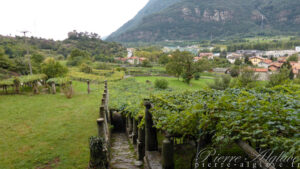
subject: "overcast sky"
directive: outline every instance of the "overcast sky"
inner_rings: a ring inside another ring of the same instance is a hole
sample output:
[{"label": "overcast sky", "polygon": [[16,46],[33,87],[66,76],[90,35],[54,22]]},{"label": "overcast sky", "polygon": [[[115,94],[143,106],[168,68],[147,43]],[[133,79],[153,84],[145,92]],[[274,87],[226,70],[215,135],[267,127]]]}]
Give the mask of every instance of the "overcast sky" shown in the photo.
[{"label": "overcast sky", "polygon": [[26,30],[32,32],[28,35],[47,38],[51,38],[57,40],[61,40],[66,38],[68,32],[73,30],[93,32],[98,33],[101,37],[106,36],[118,29],[121,26],[136,15],[138,11],[144,7],[149,0],[0,0],[0,35],[20,35],[19,31]]}]

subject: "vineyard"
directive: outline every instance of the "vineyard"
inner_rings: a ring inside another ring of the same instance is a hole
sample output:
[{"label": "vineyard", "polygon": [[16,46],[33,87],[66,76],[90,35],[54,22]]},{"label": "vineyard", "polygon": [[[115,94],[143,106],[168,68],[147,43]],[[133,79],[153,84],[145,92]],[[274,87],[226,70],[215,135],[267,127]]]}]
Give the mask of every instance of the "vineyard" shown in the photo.
[{"label": "vineyard", "polygon": [[[127,79],[119,83],[115,83],[111,84],[110,101],[110,108],[121,112],[128,117],[133,117],[136,121],[140,115],[144,116],[144,99],[149,97],[152,107],[150,110],[153,117],[154,127],[162,133],[175,138],[182,138],[194,141],[198,147],[217,147],[220,145],[231,145],[237,143],[242,148],[244,143],[255,150],[264,149],[271,149],[278,153],[284,151],[288,155],[295,156],[299,163],[300,151],[300,144],[299,139],[300,123],[299,119],[300,111],[300,85],[289,84],[268,89],[264,88],[246,89],[228,89],[224,91],[220,91],[208,89],[197,91],[164,91],[153,88],[151,84],[134,82],[134,79]],[[139,126],[142,127],[145,118]]]}]

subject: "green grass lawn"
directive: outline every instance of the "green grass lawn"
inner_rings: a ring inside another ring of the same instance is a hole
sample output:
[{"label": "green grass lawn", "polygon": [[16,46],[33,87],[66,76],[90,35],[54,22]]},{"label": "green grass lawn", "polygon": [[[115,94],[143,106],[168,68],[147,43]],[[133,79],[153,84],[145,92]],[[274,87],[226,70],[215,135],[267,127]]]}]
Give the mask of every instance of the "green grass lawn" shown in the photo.
[{"label": "green grass lawn", "polygon": [[192,80],[189,86],[188,84],[187,84],[182,81],[182,79],[178,80],[177,78],[171,77],[162,77],[152,76],[148,76],[146,77],[134,77],[137,81],[142,83],[146,83],[146,80],[148,80],[152,82],[154,85],[155,80],[158,79],[166,79],[169,83],[169,87],[174,88],[172,89],[182,90],[189,89],[194,90],[201,89],[207,87],[207,83],[209,83],[213,82],[213,79],[202,79],[202,78],[198,80]]},{"label": "green grass lawn", "polygon": [[89,149],[88,138],[97,134],[96,120],[99,115],[98,113],[102,92],[103,84],[97,85],[91,85],[92,92],[89,96],[86,91],[86,83],[74,82],[75,95],[71,99],[67,99],[63,94],[58,93],[55,95],[49,94],[31,95],[33,94],[21,95],[10,95],[0,96],[0,169],[21,169],[42,168],[49,167],[62,169],[79,168],[87,168],[89,160]]}]

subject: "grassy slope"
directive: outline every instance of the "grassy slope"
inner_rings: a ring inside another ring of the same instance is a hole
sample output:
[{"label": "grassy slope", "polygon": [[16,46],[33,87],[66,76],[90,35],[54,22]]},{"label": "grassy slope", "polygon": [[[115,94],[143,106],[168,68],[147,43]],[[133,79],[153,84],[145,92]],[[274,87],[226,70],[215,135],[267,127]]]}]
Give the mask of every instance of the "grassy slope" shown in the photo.
[{"label": "grassy slope", "polygon": [[[50,95],[43,94],[31,96],[23,95],[16,95],[0,96],[0,169],[16,169],[43,167],[48,164],[54,167],[63,169],[68,168],[86,168],[88,164],[89,154],[88,138],[97,133],[97,128],[94,122],[98,116],[98,109],[100,101],[100,86],[96,85],[92,85],[93,94],[87,95],[85,83],[74,82],[75,96],[71,99],[67,99],[63,94]],[[52,161],[56,159],[60,159],[57,164]],[[102,92],[102,84],[101,89]]]},{"label": "grassy slope", "polygon": [[169,87],[173,88],[174,89],[190,89],[195,90],[200,89],[206,87],[207,87],[207,83],[213,82],[213,79],[206,79],[192,80],[190,85],[187,84],[182,81],[182,79],[180,80],[176,79],[178,78],[170,77],[159,77],[153,76],[151,77],[135,77],[135,78],[138,82],[142,82],[143,84],[147,80],[152,81],[150,82],[154,83],[156,79],[166,79],[169,83]]}]

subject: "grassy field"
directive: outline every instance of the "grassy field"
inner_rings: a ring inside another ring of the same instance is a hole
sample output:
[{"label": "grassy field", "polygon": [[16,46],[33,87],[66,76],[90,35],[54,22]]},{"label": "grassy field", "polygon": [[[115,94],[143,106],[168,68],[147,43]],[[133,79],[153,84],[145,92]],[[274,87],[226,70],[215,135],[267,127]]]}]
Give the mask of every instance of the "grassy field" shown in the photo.
[{"label": "grassy field", "polygon": [[187,84],[182,81],[182,79],[177,80],[179,79],[172,77],[161,77],[153,76],[150,76],[146,77],[134,77],[138,82],[145,83],[147,79],[148,80],[152,82],[153,83],[154,83],[156,79],[166,79],[169,83],[169,87],[180,90],[183,89],[190,89],[194,90],[201,89],[205,87],[207,87],[207,83],[209,83],[213,82],[213,79],[202,79],[202,78],[198,80],[192,80],[189,86],[188,84]]},{"label": "grassy field", "polygon": [[0,96],[0,169],[7,169],[52,168],[66,169],[77,168],[87,168],[89,159],[89,149],[88,138],[97,134],[96,118],[98,117],[98,108],[100,104],[102,87],[104,85],[91,85],[92,92],[89,96],[86,91],[86,83],[74,82],[75,95],[71,99],[67,99],[64,95],[59,93],[55,95],[46,94],[34,95],[12,95]]}]

